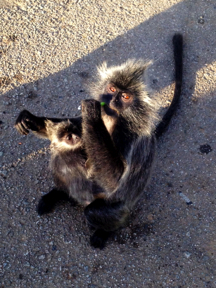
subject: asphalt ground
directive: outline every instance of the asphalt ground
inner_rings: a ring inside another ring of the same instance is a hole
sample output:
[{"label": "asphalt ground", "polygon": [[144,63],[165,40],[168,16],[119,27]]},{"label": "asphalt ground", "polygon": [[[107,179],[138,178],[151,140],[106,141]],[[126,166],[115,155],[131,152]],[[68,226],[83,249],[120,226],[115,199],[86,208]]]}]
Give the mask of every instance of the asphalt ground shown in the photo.
[{"label": "asphalt ground", "polygon": [[[216,0],[111,1],[69,0],[26,1],[22,0],[4,1],[0,0],[0,7],[0,138],[0,174],[1,196],[0,206],[1,216],[0,263],[1,288],[18,287],[62,288],[69,287],[134,287],[155,288],[164,287],[171,288],[216,287],[216,221],[215,217],[216,155],[215,126],[216,102]],[[52,188],[52,178],[48,168],[49,154],[48,150],[49,142],[36,138],[31,134],[26,137],[20,136],[14,128],[16,118],[20,111],[25,108],[37,115],[60,117],[71,117],[80,113],[80,100],[88,97],[87,86],[95,71],[96,66],[105,61],[110,65],[115,65],[123,62],[129,58],[141,58],[154,61],[149,70],[148,83],[162,105],[161,114],[169,104],[173,94],[174,80],[172,45],[172,35],[177,32],[182,33],[184,38],[184,82],[180,105],[166,133],[159,141],[157,158],[152,180],[142,199],[131,216],[130,225],[116,233],[108,242],[104,250],[93,249],[89,243],[90,232],[84,217],[82,207],[72,207],[68,203],[57,208],[54,213],[41,217],[37,215],[35,208],[41,196]]]}]

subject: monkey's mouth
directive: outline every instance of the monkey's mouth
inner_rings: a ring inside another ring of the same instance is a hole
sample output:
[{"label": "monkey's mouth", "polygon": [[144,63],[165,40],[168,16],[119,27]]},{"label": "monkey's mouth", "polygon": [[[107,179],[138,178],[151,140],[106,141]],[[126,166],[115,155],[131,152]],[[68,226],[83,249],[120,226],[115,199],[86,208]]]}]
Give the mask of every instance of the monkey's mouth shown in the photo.
[{"label": "monkey's mouth", "polygon": [[107,105],[102,106],[102,107],[107,115],[112,116],[114,116],[118,114],[118,110],[112,105],[110,105],[112,103],[109,103],[109,105]]}]

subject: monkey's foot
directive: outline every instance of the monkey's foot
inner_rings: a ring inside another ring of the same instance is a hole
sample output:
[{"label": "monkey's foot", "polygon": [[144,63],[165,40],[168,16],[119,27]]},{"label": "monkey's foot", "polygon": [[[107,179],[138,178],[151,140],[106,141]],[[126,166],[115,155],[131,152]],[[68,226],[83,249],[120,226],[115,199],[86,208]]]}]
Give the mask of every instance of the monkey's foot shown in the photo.
[{"label": "monkey's foot", "polygon": [[50,202],[44,197],[48,195],[44,195],[39,201],[37,208],[37,211],[40,216],[44,214],[51,213],[53,211],[55,204],[52,203],[48,203]]},{"label": "monkey's foot", "polygon": [[41,197],[38,204],[37,209],[38,214],[41,215],[46,214],[52,212],[56,205],[58,203],[63,200],[63,201],[68,200],[66,201],[70,200],[71,204],[75,202],[71,199],[69,197],[65,192],[54,188],[54,189],[45,195]]},{"label": "monkey's foot", "polygon": [[102,249],[104,248],[106,243],[108,239],[111,234],[111,232],[108,232],[101,229],[99,229],[94,232],[94,233],[90,238],[90,242],[91,246],[95,247],[93,248],[98,248]]}]

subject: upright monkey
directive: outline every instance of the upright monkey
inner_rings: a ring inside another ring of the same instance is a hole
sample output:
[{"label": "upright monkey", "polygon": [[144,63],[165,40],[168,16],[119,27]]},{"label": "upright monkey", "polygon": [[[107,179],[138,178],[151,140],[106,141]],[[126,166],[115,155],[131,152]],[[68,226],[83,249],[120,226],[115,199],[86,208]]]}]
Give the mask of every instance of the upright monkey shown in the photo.
[{"label": "upright monkey", "polygon": [[[91,87],[91,93],[95,99],[82,100],[82,116],[69,119],[62,119],[42,117],[38,117],[25,110],[21,112],[16,121],[16,128],[22,134],[26,135],[31,129],[36,135],[51,139],[52,144],[51,169],[53,171],[56,187],[41,198],[38,207],[39,215],[50,212],[58,200],[69,196],[85,206],[84,212],[89,224],[96,229],[90,240],[92,246],[103,248],[110,232],[118,229],[126,224],[130,213],[137,201],[142,195],[151,175],[156,147],[156,140],[165,130],[177,106],[181,92],[182,81],[183,35],[177,34],[173,37],[175,68],[175,77],[176,85],[173,99],[171,105],[159,124],[155,127],[158,117],[157,102],[150,97],[142,78],[146,71],[147,66],[143,61],[130,60],[119,66],[108,68],[104,63],[98,70],[98,79]],[[71,126],[71,134],[68,139],[67,128]]]}]

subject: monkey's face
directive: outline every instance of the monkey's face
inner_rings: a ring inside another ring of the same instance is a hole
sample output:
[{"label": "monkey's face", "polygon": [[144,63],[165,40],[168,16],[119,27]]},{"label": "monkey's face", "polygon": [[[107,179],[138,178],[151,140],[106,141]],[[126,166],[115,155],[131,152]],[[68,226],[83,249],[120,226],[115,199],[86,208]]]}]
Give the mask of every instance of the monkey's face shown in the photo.
[{"label": "monkey's face", "polygon": [[144,73],[148,65],[141,60],[129,60],[123,64],[119,66],[115,66],[108,68],[106,63],[103,63],[101,67],[98,67],[99,78],[98,81],[93,84],[92,85],[91,89],[95,99],[101,102],[106,102],[107,106],[115,111],[119,114],[122,114],[122,112],[132,112],[132,110],[136,110],[135,107],[139,106],[142,101],[143,97],[146,98],[144,79]]},{"label": "monkey's face", "polygon": [[59,146],[71,149],[72,148],[76,148],[81,142],[81,135],[79,131],[72,125],[74,124],[68,124],[68,122],[67,121],[65,125],[63,121],[63,125],[59,124],[58,127],[56,135],[57,137],[57,141],[54,142],[58,142],[58,146]]},{"label": "monkey's face", "polygon": [[68,145],[73,146],[80,142],[81,138],[81,135],[79,135],[78,131],[76,131],[72,124],[62,128],[64,127],[60,127],[60,128],[58,132],[58,138],[60,142],[63,142],[67,144]]},{"label": "monkey's face", "polygon": [[101,96],[101,101],[106,103],[108,106],[110,108],[114,110],[119,114],[123,112],[125,110],[130,106],[131,106],[134,100],[134,97],[132,93],[126,89],[122,89],[113,83],[108,83],[106,86],[104,93]]},{"label": "monkey's face", "polygon": [[80,138],[78,135],[70,133],[66,133],[61,139],[61,141],[62,141],[69,145],[73,146],[80,142],[81,139]]}]

